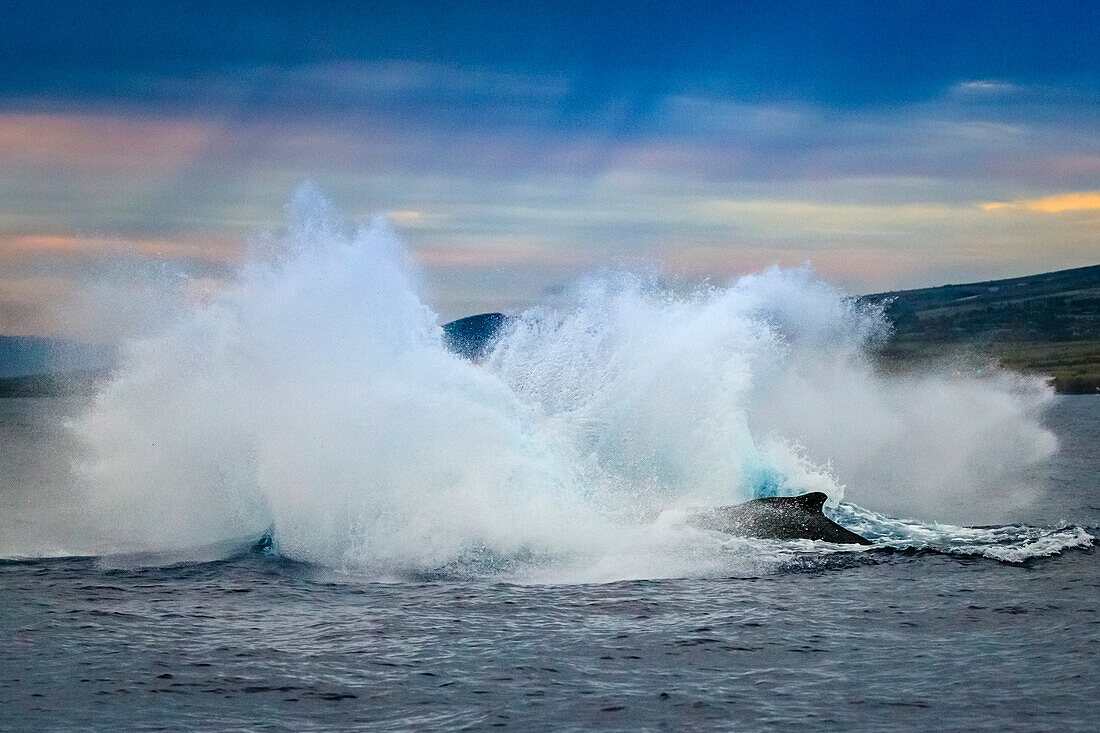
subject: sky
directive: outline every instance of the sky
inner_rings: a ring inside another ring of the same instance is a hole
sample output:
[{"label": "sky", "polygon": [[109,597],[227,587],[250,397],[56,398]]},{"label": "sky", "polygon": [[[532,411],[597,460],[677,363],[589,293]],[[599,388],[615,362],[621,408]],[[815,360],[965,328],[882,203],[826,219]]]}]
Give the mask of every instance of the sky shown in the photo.
[{"label": "sky", "polygon": [[425,271],[428,301],[445,319],[487,310],[521,308],[588,271],[617,266],[661,271],[674,278],[719,282],[769,266],[811,264],[823,279],[856,293],[1012,276],[1100,263],[1100,2],[620,2],[256,2],[0,2],[0,334],[38,334],[109,343],[140,329],[171,290],[217,288],[243,260],[249,239],[279,226],[296,187],[312,180],[353,223],[384,212]]}]

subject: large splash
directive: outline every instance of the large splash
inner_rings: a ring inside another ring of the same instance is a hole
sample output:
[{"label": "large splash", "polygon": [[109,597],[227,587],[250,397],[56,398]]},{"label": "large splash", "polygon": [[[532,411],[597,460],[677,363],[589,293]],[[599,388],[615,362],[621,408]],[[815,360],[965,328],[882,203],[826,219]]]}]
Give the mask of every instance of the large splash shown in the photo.
[{"label": "large splash", "polygon": [[437,316],[424,304],[410,255],[382,219],[356,231],[343,225],[316,194],[304,189],[292,203],[287,235],[258,250],[225,290],[177,315],[158,336],[130,342],[116,371],[72,428],[85,449],[77,471],[86,550],[97,553],[190,548],[270,533],[281,555],[326,566],[362,568],[379,575],[429,571],[481,562],[540,566],[563,577],[597,579],[706,572],[753,553],[731,551],[746,545],[685,526],[682,510],[814,490],[876,509],[938,518],[987,498],[1002,506],[1027,494],[1021,470],[1051,455],[1055,440],[1037,421],[1050,390],[1018,376],[940,373],[906,377],[878,374],[867,353],[886,333],[882,314],[815,280],[809,269],[771,270],[718,287],[679,289],[623,273],[578,282],[557,307],[539,306],[519,315],[481,364],[470,363],[446,350]]}]

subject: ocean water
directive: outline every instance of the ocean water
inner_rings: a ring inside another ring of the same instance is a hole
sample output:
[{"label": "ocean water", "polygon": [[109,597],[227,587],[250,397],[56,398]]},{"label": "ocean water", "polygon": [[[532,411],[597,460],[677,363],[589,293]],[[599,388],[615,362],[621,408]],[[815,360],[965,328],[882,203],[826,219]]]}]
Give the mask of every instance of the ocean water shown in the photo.
[{"label": "ocean water", "polygon": [[[380,581],[245,549],[225,559],[157,567],[95,558],[56,558],[0,562],[0,730],[285,730],[481,728],[541,729],[930,730],[1095,730],[1100,706],[1100,565],[1093,545],[1017,562],[927,550],[875,549],[831,553],[790,549],[769,569],[692,578],[637,579],[603,583],[526,583],[493,577],[412,577]],[[1019,519],[1053,527],[1072,522],[1096,535],[1100,517],[1095,437],[1100,429],[1100,398],[1058,397],[1045,417],[1062,441],[1061,452],[1040,472],[1051,493]],[[43,411],[36,401],[2,401],[5,446],[26,428],[11,427]]]},{"label": "ocean water", "polygon": [[[293,202],[287,230],[263,242],[232,282],[216,295],[165,305],[164,323],[128,343],[118,366],[93,397],[0,401],[0,730],[680,729],[789,730],[1093,730],[1097,727],[1100,582],[1095,538],[1100,535],[1100,398],[1054,396],[1042,382],[961,360],[916,375],[881,374],[869,354],[887,328],[881,316],[801,270],[772,270],[720,286],[684,287],[624,273],[597,274],[521,315],[478,364],[450,355],[407,252],[384,222],[350,228],[308,189]],[[869,547],[731,537],[694,528],[686,519],[691,509],[808,491],[826,492],[830,517],[873,540]]]}]

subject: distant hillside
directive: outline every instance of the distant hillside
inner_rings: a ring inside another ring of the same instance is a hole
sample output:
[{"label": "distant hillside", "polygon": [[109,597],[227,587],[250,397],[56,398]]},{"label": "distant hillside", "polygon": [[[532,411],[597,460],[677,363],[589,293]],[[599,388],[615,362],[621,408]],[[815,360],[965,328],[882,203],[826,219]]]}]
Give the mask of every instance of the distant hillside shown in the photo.
[{"label": "distant hillside", "polygon": [[46,373],[0,378],[0,398],[18,398],[57,397],[78,394],[91,394],[97,385],[107,376],[107,370],[80,370],[57,373]]},{"label": "distant hillside", "polygon": [[942,358],[964,350],[976,356],[995,358],[1006,367],[1053,377],[1056,389],[1064,393],[1092,393],[1100,391],[1100,265],[1016,278],[869,295],[860,300],[887,304],[886,311],[894,326],[894,334],[881,355],[887,363],[901,364]]},{"label": "distant hillside", "polygon": [[0,336],[0,378],[7,378],[41,374],[51,372],[65,372],[103,368],[109,364],[113,357],[113,350],[109,347],[59,339],[24,336]]},{"label": "distant hillside", "polygon": [[96,375],[105,370],[113,360],[113,350],[107,347],[51,338],[0,336],[0,397],[23,397],[48,396],[89,389]]}]

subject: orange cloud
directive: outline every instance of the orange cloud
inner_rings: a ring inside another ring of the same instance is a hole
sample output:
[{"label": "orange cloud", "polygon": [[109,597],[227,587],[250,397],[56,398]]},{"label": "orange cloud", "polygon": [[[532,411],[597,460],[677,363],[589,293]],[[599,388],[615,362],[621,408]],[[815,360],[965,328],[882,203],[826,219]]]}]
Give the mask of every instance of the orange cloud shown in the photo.
[{"label": "orange cloud", "polygon": [[1070,211],[1083,211],[1100,210],[1100,190],[1090,192],[1076,192],[1063,194],[1037,199],[1019,199],[1007,202],[990,202],[981,204],[982,209],[988,211],[1011,210],[1020,210],[1047,213],[1058,213]]},{"label": "orange cloud", "polygon": [[77,235],[41,233],[0,237],[0,257],[23,256],[32,256],[40,254],[67,255],[134,255],[159,259],[197,259],[220,263],[227,263],[239,260],[241,253],[241,244],[232,238],[188,239],[104,237],[88,237]]},{"label": "orange cloud", "polygon": [[211,143],[215,130],[211,124],[195,120],[145,119],[113,115],[0,113],[0,158],[71,165],[118,165],[151,164],[157,166],[176,166],[194,159]]}]

